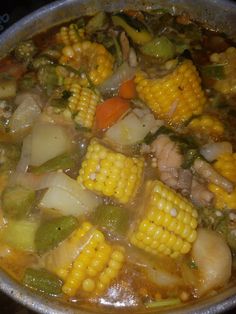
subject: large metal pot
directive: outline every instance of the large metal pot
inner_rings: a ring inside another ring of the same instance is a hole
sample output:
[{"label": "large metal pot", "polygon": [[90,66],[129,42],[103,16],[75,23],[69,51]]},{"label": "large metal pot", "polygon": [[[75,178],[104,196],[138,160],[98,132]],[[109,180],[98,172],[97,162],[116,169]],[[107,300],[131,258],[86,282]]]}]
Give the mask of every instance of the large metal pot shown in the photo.
[{"label": "large metal pot", "polygon": [[[12,26],[0,36],[0,57],[6,55],[14,46],[18,41],[22,40],[53,26],[85,14],[91,14],[100,10],[110,11],[119,10],[124,8],[137,9],[153,8],[154,9],[162,7],[168,8],[172,12],[177,14],[182,12],[187,11],[193,19],[199,21],[208,27],[212,29],[226,32],[232,39],[236,40],[236,3],[223,0],[134,0],[59,0],[40,9],[29,15]],[[63,304],[53,299],[46,299],[45,297],[37,295],[20,285],[0,270],[0,289],[12,298],[39,313],[57,314],[61,313],[76,313],[80,314],[90,313],[87,310],[74,308],[67,304]],[[218,295],[206,298],[200,301],[184,307],[170,311],[163,310],[158,313],[181,314],[191,313],[198,314],[207,314],[220,313],[232,308],[236,307],[236,287],[232,286],[220,292]],[[106,313],[111,313],[110,309],[103,312]],[[131,310],[129,311],[125,310],[125,313],[130,312],[135,313]],[[102,312],[98,308],[97,312]]]}]

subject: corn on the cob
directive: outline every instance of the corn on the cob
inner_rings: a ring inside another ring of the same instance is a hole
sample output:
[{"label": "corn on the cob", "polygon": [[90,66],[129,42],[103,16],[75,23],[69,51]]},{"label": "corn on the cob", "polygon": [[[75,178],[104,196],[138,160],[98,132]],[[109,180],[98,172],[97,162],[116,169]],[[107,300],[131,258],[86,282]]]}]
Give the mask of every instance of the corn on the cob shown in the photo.
[{"label": "corn on the cob", "polygon": [[234,183],[236,183],[236,153],[226,153],[221,155],[220,155],[217,160],[214,164],[214,168],[222,175]]},{"label": "corn on the cob", "polygon": [[70,85],[67,81],[65,85],[67,89],[71,94],[71,95],[68,99],[68,106],[76,123],[83,127],[90,128],[94,127],[93,126],[94,119],[95,117],[96,107],[100,100],[100,98],[95,92],[90,89],[86,87],[81,87],[77,82],[73,83],[72,84],[73,80]]},{"label": "corn on the cob", "polygon": [[225,78],[220,80],[215,81],[214,88],[224,94],[231,94],[236,93],[236,48],[234,47],[229,47],[225,52],[219,53],[215,53],[210,56],[210,60],[215,64],[221,64],[224,66],[224,70]]},{"label": "corn on the cob", "polygon": [[80,169],[78,180],[87,188],[97,193],[112,197],[116,199],[121,203],[127,203],[134,197],[142,179],[142,177],[144,162],[143,158],[128,157],[120,153],[115,152],[104,146],[97,141],[97,139],[92,139],[87,151],[87,153]]},{"label": "corn on the cob", "polygon": [[203,107],[206,101],[203,90],[201,88],[199,75],[194,65],[190,60],[186,60],[181,64],[171,73],[161,78],[150,79],[145,72],[139,71],[136,75],[135,82],[138,95],[153,111],[157,116],[158,118],[166,120],[168,123],[177,125],[182,123],[187,120],[193,115],[201,114],[203,110]]},{"label": "corn on the cob", "polygon": [[85,35],[84,34],[85,32],[83,28],[80,28],[80,30],[76,24],[71,24],[67,27],[61,27],[59,33],[56,34],[58,42],[62,43],[66,46],[75,44],[80,42],[84,39]]},{"label": "corn on the cob", "polygon": [[228,193],[222,188],[214,184],[209,184],[208,187],[211,192],[215,194],[214,204],[217,209],[235,209],[236,207],[236,189],[235,187],[232,193]]},{"label": "corn on the cob", "polygon": [[75,233],[73,241],[77,240],[78,242],[90,232],[89,236],[79,254],[71,264],[61,269],[57,270],[57,274],[65,281],[62,289],[65,294],[69,296],[74,296],[79,291],[80,293],[99,294],[108,288],[110,284],[117,276],[124,263],[124,250],[122,247],[109,244],[105,239],[103,233],[96,229],[88,222],[84,222],[81,228],[78,229]]},{"label": "corn on the cob", "polygon": [[153,254],[157,254],[161,253],[175,258],[181,254],[187,254],[191,248],[191,243],[195,241],[196,237],[197,217],[197,212],[194,208],[191,203],[161,182],[156,180],[157,181],[148,181],[146,184],[146,190],[145,190],[147,201],[144,207],[145,216],[140,218],[134,230],[130,235],[130,240],[132,244]]},{"label": "corn on the cob", "polygon": [[222,122],[216,117],[209,115],[206,114],[199,117],[194,118],[188,125],[188,129],[194,132],[195,133],[199,133],[203,135],[211,137],[215,139],[219,138],[223,135],[224,131],[224,126]]},{"label": "corn on the cob", "polygon": [[94,85],[99,85],[112,74],[113,66],[114,61],[112,55],[106,50],[104,46],[100,44],[87,41],[83,41],[83,42],[72,45],[65,46],[62,50],[62,55],[60,59],[60,63],[65,65],[67,64],[77,69],[81,68],[81,67],[85,68],[88,72],[87,73],[91,80]]}]

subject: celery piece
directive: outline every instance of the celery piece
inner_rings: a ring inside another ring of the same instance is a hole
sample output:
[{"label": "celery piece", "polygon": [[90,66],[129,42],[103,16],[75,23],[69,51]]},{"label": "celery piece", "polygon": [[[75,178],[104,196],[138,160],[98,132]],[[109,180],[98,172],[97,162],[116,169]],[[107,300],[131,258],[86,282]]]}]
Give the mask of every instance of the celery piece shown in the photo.
[{"label": "celery piece", "polygon": [[12,247],[20,250],[33,252],[35,251],[35,247],[34,240],[36,231],[38,227],[38,222],[23,220],[19,220],[17,221],[13,220],[9,220],[7,225],[3,230],[1,234],[1,240],[2,240],[6,243]]},{"label": "celery piece", "polygon": [[49,160],[40,166],[32,169],[32,172],[36,174],[40,174],[49,172],[56,171],[60,169],[65,170],[72,168],[75,166],[75,161],[71,156],[66,153]]},{"label": "celery piece", "polygon": [[20,219],[26,217],[30,212],[34,204],[36,196],[35,191],[25,187],[16,185],[18,186],[12,186],[5,188],[5,189],[2,194],[2,207],[4,215],[8,217],[16,219]]},{"label": "celery piece", "polygon": [[23,281],[22,281],[24,285],[33,289],[40,292],[44,293],[48,295],[57,295],[61,294],[62,290],[62,284],[63,284],[62,280],[55,275],[51,273],[44,269],[39,269],[27,268],[24,274]]},{"label": "celery piece", "polygon": [[39,254],[42,254],[55,247],[62,241],[68,237],[77,227],[78,226],[78,222],[76,218],[72,216],[63,216],[61,217],[55,218],[49,221],[43,222],[40,225],[37,231],[36,230],[35,243],[36,249]]},{"label": "celery piece", "polygon": [[157,308],[161,307],[172,306],[181,304],[181,300],[178,298],[170,298],[168,299],[163,299],[159,300],[146,303],[145,302],[145,307],[148,308]]},{"label": "celery piece", "polygon": [[111,205],[99,205],[95,210],[92,215],[92,219],[94,223],[101,227],[105,228],[108,231],[119,234],[120,235],[124,235],[126,232],[128,228],[129,224],[129,218],[128,211],[123,208],[117,206]]},{"label": "celery piece", "polygon": [[175,55],[175,47],[174,45],[167,37],[163,36],[158,36],[149,42],[143,45],[140,49],[143,54],[144,54],[165,60],[167,60],[173,58]]}]

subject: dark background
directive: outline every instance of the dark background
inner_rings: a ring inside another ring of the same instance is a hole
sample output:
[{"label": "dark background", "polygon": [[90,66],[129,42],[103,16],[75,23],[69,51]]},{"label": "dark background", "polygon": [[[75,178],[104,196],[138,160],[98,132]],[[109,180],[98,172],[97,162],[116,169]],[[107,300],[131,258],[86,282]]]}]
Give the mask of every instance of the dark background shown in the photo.
[{"label": "dark background", "polygon": [[[24,16],[46,4],[54,1],[52,0],[26,0],[22,1],[6,0],[1,0],[0,7],[0,33],[7,29],[11,25],[18,20]],[[24,307],[16,303],[0,292],[0,314],[34,314],[33,312],[28,310]],[[235,309],[225,314],[236,314],[236,309]]]}]

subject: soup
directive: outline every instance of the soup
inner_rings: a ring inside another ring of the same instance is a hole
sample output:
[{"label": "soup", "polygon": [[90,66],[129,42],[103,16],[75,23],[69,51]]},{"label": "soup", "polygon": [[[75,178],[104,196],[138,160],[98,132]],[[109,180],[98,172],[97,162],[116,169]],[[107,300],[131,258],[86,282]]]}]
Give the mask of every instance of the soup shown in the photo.
[{"label": "soup", "polygon": [[91,17],[84,17],[19,43],[9,55],[0,61],[0,99],[1,119],[0,130],[1,160],[0,267],[16,280],[39,293],[88,309],[111,307],[121,309],[144,310],[180,306],[217,293],[220,289],[235,284],[236,214],[236,159],[234,134],[235,130],[235,71],[236,49],[233,42],[224,35],[207,30],[190,20],[187,14],[173,16],[162,10],[152,11],[127,11],[111,14],[100,12]]}]

